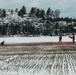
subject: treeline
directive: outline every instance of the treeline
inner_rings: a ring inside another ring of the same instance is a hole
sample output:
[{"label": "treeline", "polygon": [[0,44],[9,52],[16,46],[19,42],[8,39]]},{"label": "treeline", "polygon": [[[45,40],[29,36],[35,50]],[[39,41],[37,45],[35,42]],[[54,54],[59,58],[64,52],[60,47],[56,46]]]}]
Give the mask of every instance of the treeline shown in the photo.
[{"label": "treeline", "polygon": [[[34,16],[35,17],[36,15],[37,18],[41,18],[45,20],[58,21],[69,21],[67,22],[72,21],[76,21],[76,19],[74,18],[64,17],[66,18],[60,17],[60,13],[61,13],[59,9],[53,10],[49,7],[46,12],[44,9],[40,9],[36,7],[32,7],[28,13],[27,13],[27,9],[26,11],[27,8],[24,6],[22,6],[21,9],[16,8],[15,10],[11,9],[8,10],[8,13],[9,11],[12,15],[15,11],[16,12],[18,13],[18,17],[19,15],[22,19],[26,13],[27,14],[28,14],[30,16],[28,17]],[[0,9],[0,17],[6,17],[7,16],[6,11],[5,9]]]},{"label": "treeline", "polygon": [[[59,18],[60,14],[60,10],[57,9],[53,11],[50,7],[49,7],[46,12],[44,9],[40,9],[36,7],[32,7],[28,13],[28,14],[31,18],[31,16],[36,16],[38,18],[47,18],[45,17],[50,18],[48,17],[55,18]],[[18,9],[17,7],[14,11],[13,8],[11,11],[9,8],[9,10],[11,13],[18,12],[18,16],[23,17],[24,17],[25,14],[27,14],[27,11],[25,6],[22,6],[22,8],[18,10]]]},{"label": "treeline", "polygon": [[[76,23],[76,19],[74,18],[64,17],[66,18],[60,17],[60,12],[61,14],[60,10],[56,9],[57,10],[52,10],[50,7],[46,10],[48,11],[46,11],[42,9],[40,9],[36,7],[32,7],[28,13],[27,12],[25,5],[24,7],[23,5],[20,9],[16,8],[15,10],[11,9],[10,9],[7,11],[11,13],[8,15],[7,14],[6,10],[4,9],[0,9],[0,18],[3,20],[1,20],[2,22],[0,26],[0,35],[10,35],[8,36],[12,35],[16,35],[17,34],[26,36],[31,35],[35,36],[36,34],[36,36],[39,35],[50,35],[50,36],[54,35],[58,35],[62,33],[62,34],[66,33],[65,34],[69,33],[76,32],[76,29],[75,31],[74,26],[76,25],[75,21]],[[25,20],[18,22],[20,21],[15,21],[15,17],[13,20],[6,18],[6,17],[10,15],[11,14],[12,16],[15,12],[18,16],[19,19],[19,16],[22,20],[24,18],[26,19],[26,16],[24,15],[28,14],[29,19],[33,19],[31,20],[33,21]],[[59,23],[60,21],[67,22],[67,25],[62,25],[65,23]],[[6,24],[4,21],[5,18],[8,19],[8,21]]]}]

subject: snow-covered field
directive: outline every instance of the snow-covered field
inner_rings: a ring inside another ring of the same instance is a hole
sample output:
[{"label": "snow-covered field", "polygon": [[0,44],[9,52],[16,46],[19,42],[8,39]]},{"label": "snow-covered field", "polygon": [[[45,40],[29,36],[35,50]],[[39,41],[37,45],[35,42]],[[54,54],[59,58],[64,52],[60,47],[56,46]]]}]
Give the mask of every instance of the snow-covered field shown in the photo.
[{"label": "snow-covered field", "polygon": [[76,46],[74,45],[40,45],[36,46],[0,46],[0,75],[76,75]]},{"label": "snow-covered field", "polygon": [[[13,36],[15,37],[0,37],[0,42],[5,41],[6,44],[17,43],[31,43],[44,42],[58,42],[59,40],[59,36],[51,36],[53,37],[49,36],[45,36],[35,37],[17,37]],[[67,42],[72,42],[72,39],[67,36],[63,36],[62,39],[62,41]]]},{"label": "snow-covered field", "polygon": [[[76,48],[75,44],[73,45],[43,45],[27,46],[0,46],[0,75],[76,75]],[[5,44],[24,43],[45,42],[57,42],[59,41],[59,37],[57,36],[49,37],[51,36],[42,36],[40,37],[0,37],[0,42],[5,41]],[[62,41],[68,42],[72,42],[72,38],[71,40],[68,36],[63,36]]]}]

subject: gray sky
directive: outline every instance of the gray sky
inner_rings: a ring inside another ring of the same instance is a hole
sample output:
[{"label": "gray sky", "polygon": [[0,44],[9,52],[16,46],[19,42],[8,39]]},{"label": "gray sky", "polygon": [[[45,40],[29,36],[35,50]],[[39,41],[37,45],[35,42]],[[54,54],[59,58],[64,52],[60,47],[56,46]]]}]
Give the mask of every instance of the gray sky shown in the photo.
[{"label": "gray sky", "polygon": [[76,0],[0,0],[0,8],[10,9],[21,8],[24,4],[27,9],[27,11],[29,11],[31,7],[37,7],[42,9],[47,10],[49,6],[52,10],[59,9],[61,12],[61,16],[66,17],[75,17],[76,19]]}]

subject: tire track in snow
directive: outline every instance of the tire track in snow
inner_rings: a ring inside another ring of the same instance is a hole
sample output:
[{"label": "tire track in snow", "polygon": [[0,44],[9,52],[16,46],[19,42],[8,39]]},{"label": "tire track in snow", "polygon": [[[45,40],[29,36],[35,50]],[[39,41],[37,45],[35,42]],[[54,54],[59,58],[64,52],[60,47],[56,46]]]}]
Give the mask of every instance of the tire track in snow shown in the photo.
[{"label": "tire track in snow", "polygon": [[63,60],[63,74],[65,75],[69,75],[68,63],[68,57],[67,56],[69,55],[66,54],[62,57],[64,57]]},{"label": "tire track in snow", "polygon": [[74,61],[76,60],[73,59],[73,55],[69,55],[68,60],[69,58],[68,62],[69,60],[68,66],[69,64],[69,71],[70,69],[69,74],[70,75],[71,74],[76,75],[76,73],[75,62]]},{"label": "tire track in snow", "polygon": [[62,57],[63,55],[62,54],[60,55],[57,54],[54,60],[54,62],[51,69],[51,75],[63,75],[62,70]]},{"label": "tire track in snow", "polygon": [[3,68],[4,68],[8,66],[12,63],[12,61],[18,57],[18,55],[11,57],[10,58],[5,60],[5,61],[3,62],[7,64],[3,65],[2,69]]},{"label": "tire track in snow", "polygon": [[57,58],[57,54],[56,53],[54,60],[54,61],[51,68],[51,75],[55,75],[53,74],[54,66],[56,63]]}]

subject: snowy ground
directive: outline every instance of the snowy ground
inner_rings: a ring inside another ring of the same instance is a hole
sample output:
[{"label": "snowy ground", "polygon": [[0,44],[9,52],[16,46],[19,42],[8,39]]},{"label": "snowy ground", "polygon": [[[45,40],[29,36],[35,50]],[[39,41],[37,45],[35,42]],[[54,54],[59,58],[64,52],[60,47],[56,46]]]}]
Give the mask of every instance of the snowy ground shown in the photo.
[{"label": "snowy ground", "polygon": [[76,46],[74,45],[40,45],[36,46],[0,46],[0,75],[76,75]]},{"label": "snowy ground", "polygon": [[[35,37],[17,37],[13,36],[15,37],[0,37],[0,42],[5,41],[6,44],[17,43],[31,43],[44,42],[58,42],[59,40],[59,36],[51,36],[53,37],[49,36],[45,36]],[[67,36],[63,36],[62,39],[62,41],[67,42],[72,42],[72,39]],[[76,40],[75,39],[75,41],[76,41]]]},{"label": "snowy ground", "polygon": [[[76,75],[76,48],[75,44],[73,45],[40,45],[36,46],[38,45],[32,46],[0,46],[0,75]],[[57,36],[52,36],[54,37],[48,36],[43,36],[39,37],[0,37],[0,42],[5,41],[5,44],[24,43],[46,42],[57,42],[59,41],[59,37]],[[63,36],[62,41],[68,42],[72,42],[72,38],[71,40],[68,36]]]}]

